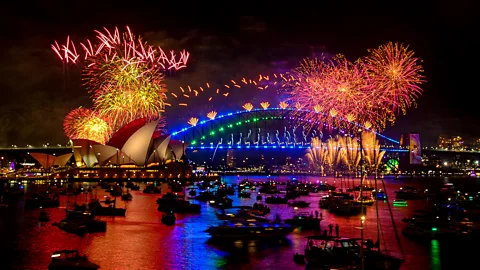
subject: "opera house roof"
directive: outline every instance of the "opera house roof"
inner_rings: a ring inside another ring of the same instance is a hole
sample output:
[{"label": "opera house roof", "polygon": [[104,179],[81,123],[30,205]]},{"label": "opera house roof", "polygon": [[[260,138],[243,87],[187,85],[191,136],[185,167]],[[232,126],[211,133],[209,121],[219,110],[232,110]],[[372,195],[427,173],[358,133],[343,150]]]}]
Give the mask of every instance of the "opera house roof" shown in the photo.
[{"label": "opera house roof", "polygon": [[[189,143],[170,139],[170,135],[162,135],[157,129],[158,121],[153,121],[147,123],[145,119],[137,119],[123,127],[111,137],[111,139],[104,145],[90,140],[82,139],[73,139],[73,153],[76,165],[80,167],[83,166],[92,167],[96,165],[102,166],[117,165],[127,165],[146,166],[153,163],[162,164],[171,161],[176,161],[181,160]],[[29,153],[44,167],[50,167],[54,165],[65,166],[72,154],[68,154],[56,157],[42,153]]]}]

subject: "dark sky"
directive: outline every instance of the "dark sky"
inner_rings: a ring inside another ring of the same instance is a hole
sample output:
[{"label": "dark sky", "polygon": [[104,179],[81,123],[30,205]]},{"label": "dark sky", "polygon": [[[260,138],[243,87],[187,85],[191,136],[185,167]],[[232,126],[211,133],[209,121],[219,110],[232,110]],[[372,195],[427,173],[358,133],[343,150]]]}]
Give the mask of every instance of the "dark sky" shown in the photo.
[{"label": "dark sky", "polygon": [[[82,2],[67,4],[55,1],[38,1],[34,4],[17,7],[7,7],[1,11],[2,34],[0,66],[0,146],[67,142],[62,127],[63,117],[72,109],[79,106],[92,106],[88,93],[81,87],[78,68],[71,66],[66,75],[62,75],[62,66],[50,49],[53,40],[64,41],[68,34],[78,42],[87,38],[94,39],[94,29],[130,26],[135,33],[144,36],[146,40],[167,50],[184,48],[191,52],[190,64],[186,69],[167,79],[168,88],[176,92],[179,86],[202,85],[206,82],[222,85],[231,79],[281,71],[293,66],[302,58],[322,53],[344,53],[350,61],[366,55],[367,51],[389,41],[400,42],[410,46],[423,61],[427,83],[423,85],[424,93],[418,102],[418,108],[411,108],[405,116],[399,116],[395,125],[383,133],[398,139],[401,133],[416,132],[421,134],[423,144],[433,144],[439,134],[461,135],[468,138],[480,137],[480,123],[478,116],[478,62],[479,34],[474,1],[437,1],[433,4],[414,5],[410,7],[380,7],[368,4],[348,10],[346,6],[334,8],[310,6],[278,8],[265,7],[251,8],[262,16],[245,16],[227,15],[234,7],[223,8],[211,14],[199,10],[192,15],[181,6],[155,7],[139,1],[122,6],[117,2],[96,3]],[[246,89],[238,92],[236,97],[208,106],[202,101],[186,110],[173,109],[168,116],[169,128],[174,129],[191,116],[201,116],[211,109],[224,112],[233,106],[240,110],[239,98],[256,103],[271,98],[272,92],[259,94],[258,90]]]}]

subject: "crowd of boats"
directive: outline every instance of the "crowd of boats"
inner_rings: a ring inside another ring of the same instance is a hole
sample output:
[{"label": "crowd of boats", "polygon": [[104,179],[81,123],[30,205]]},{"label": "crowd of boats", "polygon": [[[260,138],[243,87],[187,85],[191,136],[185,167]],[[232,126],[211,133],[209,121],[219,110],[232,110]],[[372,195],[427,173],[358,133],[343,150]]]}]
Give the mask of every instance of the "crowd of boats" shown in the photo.
[{"label": "crowd of boats", "polygon": [[[278,182],[273,181],[261,182],[253,182],[246,179],[237,185],[227,185],[218,179],[213,181],[202,180],[187,186],[172,182],[168,192],[161,195],[156,201],[159,211],[163,212],[161,222],[169,227],[176,224],[176,214],[200,214],[203,203],[215,208],[215,213],[219,221],[217,225],[213,225],[205,229],[212,239],[231,240],[267,240],[284,238],[298,227],[303,231],[312,230],[312,235],[307,237],[303,254],[294,254],[294,262],[323,267],[346,267],[355,268],[364,265],[365,269],[398,269],[403,259],[385,254],[380,248],[379,240],[328,236],[325,230],[322,234],[320,224],[324,217],[318,211],[312,212],[297,210],[311,205],[299,197],[320,192],[324,193],[318,203],[320,209],[325,209],[335,215],[365,215],[367,210],[377,201],[388,199],[386,191],[366,185],[337,190],[335,186],[320,181],[304,183],[298,181]],[[457,190],[449,183],[436,192],[405,186],[395,192],[394,205],[407,205],[407,201],[435,198],[434,208],[415,212],[415,215],[402,219],[409,224],[401,231],[405,236],[416,240],[445,239],[477,239],[480,234],[475,222],[480,221],[480,203],[479,194],[470,195]],[[51,224],[66,232],[82,235],[86,233],[105,232],[107,226],[106,222],[96,217],[103,216],[125,216],[127,208],[117,207],[117,196],[123,201],[133,200],[132,190],[140,190],[139,185],[129,182],[101,186],[111,195],[100,200],[96,196],[87,203],[79,204],[75,201],[65,209],[65,218]],[[30,193],[25,197],[25,209],[59,207],[59,195],[76,195],[92,193],[92,189],[86,190],[82,187],[74,188],[70,187],[57,192]],[[62,250],[53,254],[50,269],[78,269],[70,265],[87,265],[82,269],[97,269],[98,265],[93,264],[73,250]],[[282,220],[278,214],[271,218],[269,204],[284,204],[296,210],[291,218]],[[235,206],[230,196],[236,195],[240,198],[251,198],[253,193],[256,197],[252,206]],[[162,190],[158,186],[149,185],[142,190],[146,194],[161,194]],[[46,210],[41,210],[38,222],[49,222],[50,218]],[[12,189],[10,196],[22,196],[18,190]]]}]

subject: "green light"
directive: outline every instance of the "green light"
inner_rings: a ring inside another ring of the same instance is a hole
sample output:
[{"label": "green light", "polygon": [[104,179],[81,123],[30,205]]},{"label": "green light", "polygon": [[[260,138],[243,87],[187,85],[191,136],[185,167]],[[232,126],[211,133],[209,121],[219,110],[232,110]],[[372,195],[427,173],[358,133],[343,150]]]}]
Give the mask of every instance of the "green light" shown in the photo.
[{"label": "green light", "polygon": [[215,131],[212,131],[208,134],[212,136],[215,135]]},{"label": "green light", "polygon": [[433,231],[437,231],[438,229],[436,227],[432,227],[431,231],[432,230]]},{"label": "green light", "polygon": [[220,128],[219,129],[220,132],[224,131],[224,128],[222,127]]},{"label": "green light", "polygon": [[205,139],[205,136],[202,136],[201,139]]},{"label": "green light", "polygon": [[259,119],[255,118],[254,117],[253,122],[257,122],[258,120]]},{"label": "green light", "polygon": [[196,143],[196,141],[194,139],[191,143],[191,145],[195,145]]},{"label": "green light", "polygon": [[234,125],[230,124],[229,123],[228,128],[232,128],[233,126]]}]

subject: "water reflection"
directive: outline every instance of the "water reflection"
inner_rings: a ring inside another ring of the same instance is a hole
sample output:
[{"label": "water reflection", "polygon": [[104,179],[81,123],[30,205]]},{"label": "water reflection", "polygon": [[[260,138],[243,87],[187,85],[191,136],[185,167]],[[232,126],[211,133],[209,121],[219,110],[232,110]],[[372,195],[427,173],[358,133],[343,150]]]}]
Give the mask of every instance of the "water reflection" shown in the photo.
[{"label": "water reflection", "polygon": [[[173,226],[166,226],[161,223],[162,212],[157,211],[156,200],[160,195],[146,194],[140,191],[131,191],[134,200],[124,203],[119,201],[118,207],[127,207],[126,217],[101,217],[107,224],[107,231],[103,233],[86,234],[82,237],[66,233],[49,223],[38,223],[39,210],[23,210],[23,200],[11,201],[8,208],[0,208],[0,259],[9,267],[15,269],[46,269],[52,253],[60,249],[78,249],[81,254],[87,254],[90,260],[100,265],[102,270],[107,269],[215,269],[232,268],[259,269],[298,269],[303,267],[295,264],[292,259],[294,253],[304,254],[305,238],[314,232],[297,229],[283,241],[265,242],[249,241],[245,242],[217,243],[211,241],[209,235],[204,231],[211,225],[216,225],[218,221],[214,209],[206,203],[196,202],[201,204],[201,214],[177,214],[177,223]],[[303,209],[295,209],[286,205],[270,205],[271,211],[268,217],[273,218],[278,213],[282,219],[289,218],[299,212],[314,213],[317,209],[322,215],[321,230],[328,229],[329,224],[340,224],[340,236],[359,237],[361,232],[354,228],[360,226],[360,216],[346,217],[334,215],[323,209],[319,209],[318,202],[325,193],[314,193],[299,199],[310,202],[310,206]],[[406,262],[402,265],[402,269],[440,269],[440,256],[439,243],[427,247],[400,236],[400,242],[405,251]],[[378,205],[382,236],[384,240],[381,244],[390,251],[401,253],[396,240],[387,203],[381,200]],[[59,221],[65,217],[65,206],[75,201],[81,203],[95,196],[101,198],[108,195],[104,190],[97,188],[89,195],[70,196],[61,196],[61,207],[46,209],[52,222]],[[398,231],[406,225],[400,221],[415,210],[423,209],[428,206],[429,201],[410,201],[407,207],[391,207]],[[365,238],[377,239],[377,227],[375,205],[367,209],[365,224]],[[234,200],[234,205],[253,205],[257,194],[255,191],[250,198],[239,198],[235,195],[230,197]],[[394,198],[394,192],[406,182],[387,180],[387,191],[390,198]],[[229,184],[242,182],[243,178],[233,176],[222,179]],[[267,181],[266,177],[249,176],[250,181]],[[306,177],[298,180],[316,181],[317,177]],[[292,177],[277,177],[273,180],[284,181]],[[443,266],[448,265],[449,259],[444,257],[442,261]],[[423,182],[407,184],[422,186]],[[28,190],[35,190],[35,186],[29,186]]]},{"label": "water reflection", "polygon": [[430,258],[431,256],[431,269],[434,270],[440,270],[441,268],[440,250],[440,246],[439,241],[434,239],[435,240],[431,240],[431,253]]}]

